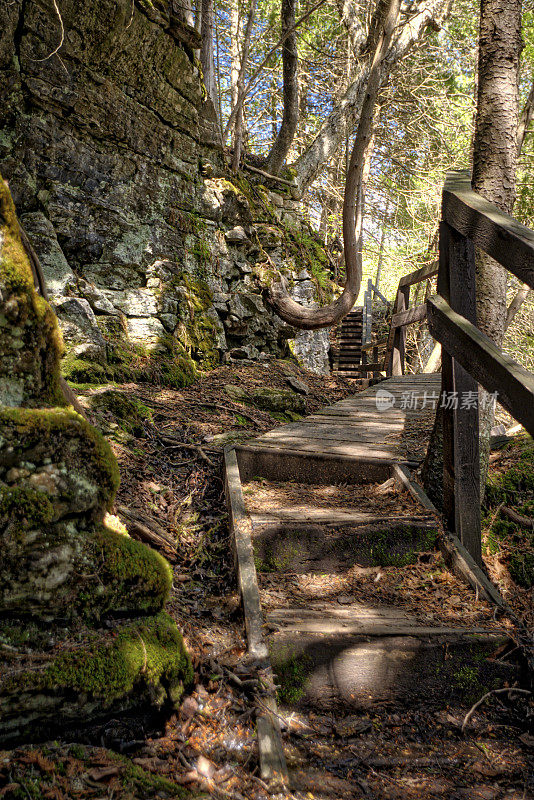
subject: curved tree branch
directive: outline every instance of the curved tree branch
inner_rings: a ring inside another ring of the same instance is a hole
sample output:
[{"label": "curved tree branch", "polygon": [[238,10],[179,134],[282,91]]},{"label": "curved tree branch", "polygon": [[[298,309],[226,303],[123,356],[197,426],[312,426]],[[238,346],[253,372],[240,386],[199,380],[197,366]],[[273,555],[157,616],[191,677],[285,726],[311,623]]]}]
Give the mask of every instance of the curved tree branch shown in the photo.
[{"label": "curved tree branch", "polygon": [[[355,125],[360,114],[369,76],[370,65],[373,57],[372,37],[375,26],[372,22],[370,33],[361,49],[358,71],[339,103],[333,108],[314,140],[301,156],[292,165],[296,172],[296,180],[302,194],[315,179],[322,165],[332,157],[345,140],[345,122],[349,130]],[[383,58],[385,81],[387,76],[417,41],[421,39],[429,27],[439,26],[447,17],[451,10],[452,0],[419,0],[408,20],[399,25],[395,37],[390,37],[388,49]],[[375,13],[375,20],[379,12],[380,4]]]},{"label": "curved tree branch", "polygon": [[342,295],[334,302],[323,308],[313,309],[303,307],[289,296],[283,279],[268,291],[267,299],[274,310],[284,321],[295,327],[311,330],[333,325],[349,312],[358,296],[362,277],[360,244],[361,236],[361,218],[365,173],[373,132],[376,103],[380,87],[382,63],[387,52],[399,14],[400,0],[381,0],[370,35],[373,49],[365,95],[356,136],[347,173],[343,212],[343,229],[346,270],[346,283]]}]

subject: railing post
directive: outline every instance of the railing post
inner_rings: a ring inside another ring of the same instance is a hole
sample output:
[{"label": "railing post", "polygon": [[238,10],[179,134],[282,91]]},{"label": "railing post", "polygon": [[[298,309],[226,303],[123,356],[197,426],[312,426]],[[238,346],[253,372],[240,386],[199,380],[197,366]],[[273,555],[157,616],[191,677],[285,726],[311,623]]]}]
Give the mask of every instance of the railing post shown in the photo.
[{"label": "railing post", "polygon": [[[443,455],[444,465],[444,514],[448,529],[457,534],[465,547],[477,563],[481,565],[480,479],[478,392],[478,384],[464,368],[447,353],[447,344],[443,341],[442,356]],[[454,310],[476,325],[475,253],[472,240],[460,234],[445,222],[440,222],[438,291]]]},{"label": "railing post", "polygon": [[[401,326],[395,329],[389,365],[387,372],[388,377],[405,374],[405,326]],[[405,286],[398,289],[393,310],[393,315],[400,312],[407,310],[409,306],[410,286]]]},{"label": "railing post", "polygon": [[365,343],[368,344],[371,342],[372,323],[372,305],[373,289],[372,280],[368,278],[368,286],[366,294],[366,320]]}]

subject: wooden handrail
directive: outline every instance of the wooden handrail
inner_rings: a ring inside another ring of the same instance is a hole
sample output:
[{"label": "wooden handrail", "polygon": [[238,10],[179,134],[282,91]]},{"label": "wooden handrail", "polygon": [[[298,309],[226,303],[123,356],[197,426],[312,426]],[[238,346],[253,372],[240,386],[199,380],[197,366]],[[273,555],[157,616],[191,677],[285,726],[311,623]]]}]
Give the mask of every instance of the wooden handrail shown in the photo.
[{"label": "wooden handrail", "polygon": [[362,352],[370,349],[383,347],[383,346],[387,345],[388,339],[387,337],[380,340],[366,344],[364,345],[360,348]]},{"label": "wooden handrail", "polygon": [[414,323],[425,319],[427,312],[426,303],[416,305],[407,310],[393,315],[390,323],[392,328],[396,328]]},{"label": "wooden handrail", "polygon": [[476,284],[475,247],[482,249],[525,283],[534,289],[534,233],[472,191],[468,173],[448,173],[443,192],[442,219],[440,225],[439,266],[437,288],[438,294],[427,301],[429,331],[442,345],[442,371],[443,473],[443,512],[448,529],[459,536],[462,543],[477,563],[481,564],[480,478],[478,384],[497,397],[499,402],[534,435],[534,375],[515,362],[476,327]]},{"label": "wooden handrail", "polygon": [[438,273],[438,262],[434,262],[428,265],[402,277],[399,282],[399,287],[411,286],[420,282],[423,280],[433,277]]},{"label": "wooden handrail", "polygon": [[534,375],[504,353],[483,333],[464,317],[454,311],[442,297],[437,295],[428,299],[428,326],[433,337],[442,343],[447,352],[489,392],[498,394],[500,404],[534,436]]},{"label": "wooden handrail", "polygon": [[443,194],[442,219],[462,235],[471,239],[475,245],[487,253],[523,282],[534,288],[534,232],[475,193],[471,188],[469,171],[459,171],[447,173]]},{"label": "wooden handrail", "polygon": [[410,287],[416,284],[434,277],[438,272],[438,262],[433,262],[418,270],[412,272],[402,277],[399,282],[392,314],[383,367],[388,377],[404,374],[405,370],[405,326],[424,320],[426,316],[426,303],[409,308]]}]

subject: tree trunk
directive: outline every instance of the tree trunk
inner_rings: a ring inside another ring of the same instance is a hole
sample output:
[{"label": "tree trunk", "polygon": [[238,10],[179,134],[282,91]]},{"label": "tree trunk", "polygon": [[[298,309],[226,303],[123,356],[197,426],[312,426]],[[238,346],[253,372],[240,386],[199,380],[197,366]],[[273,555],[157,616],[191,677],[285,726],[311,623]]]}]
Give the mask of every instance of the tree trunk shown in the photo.
[{"label": "tree trunk", "polygon": [[[510,214],[515,198],[515,172],[518,130],[518,72],[521,43],[521,0],[481,0],[476,126],[473,147],[473,189]],[[506,317],[506,274],[503,268],[484,254],[477,254],[477,326],[501,347]],[[443,495],[442,410],[438,409],[422,474],[425,489],[437,507],[441,509]],[[483,495],[489,460],[489,437],[494,415],[493,402],[489,400],[488,393],[481,389],[479,402],[481,470],[481,497]]]},{"label": "tree trunk", "polygon": [[231,104],[233,109],[236,106],[238,97],[238,80],[240,68],[239,47],[239,21],[238,0],[231,0],[230,13],[230,56],[231,60],[230,79]]},{"label": "tree trunk", "polygon": [[213,19],[214,13],[213,0],[202,0],[201,7],[201,32],[202,40],[200,58],[206,90],[216,112],[217,113],[218,102],[216,86],[216,81],[213,51]]},{"label": "tree trunk", "polygon": [[234,172],[238,172],[241,157],[241,153],[243,138],[243,132],[244,110],[243,104],[244,98],[244,79],[248,61],[252,30],[256,10],[257,0],[251,0],[247,21],[244,34],[241,61],[237,82],[237,91],[236,104],[233,111],[236,111],[233,139],[234,152],[233,155],[232,168]]},{"label": "tree trunk", "polygon": [[[315,139],[302,156],[297,159],[293,166],[296,170],[296,179],[302,193],[313,182],[323,164],[330,159],[344,142],[346,122],[351,130],[359,118],[366,93],[373,53],[372,38],[373,22],[370,33],[360,51],[359,58],[360,67],[356,76],[339,102],[329,115]],[[384,57],[382,75],[387,76],[399,61],[424,34],[429,26],[436,27],[444,21],[450,12],[451,0],[422,0],[417,7],[410,16],[410,22],[403,25],[395,39],[391,38],[388,50]],[[374,15],[375,22],[379,13],[380,3]]]},{"label": "tree trunk", "polygon": [[360,289],[362,271],[360,246],[363,192],[374,127],[376,102],[380,86],[382,65],[393,35],[399,14],[400,0],[383,0],[379,5],[369,37],[373,47],[365,98],[362,107],[360,119],[352,152],[346,181],[343,214],[343,231],[346,272],[346,281],[343,293],[338,300],[325,307],[318,309],[305,308],[291,298],[288,293],[283,280],[268,290],[267,299],[277,314],[291,326],[307,329],[316,329],[333,325],[349,312],[356,300]]},{"label": "tree trunk", "polygon": [[265,163],[265,169],[272,174],[277,175],[284,163],[292,143],[297,128],[299,115],[298,66],[297,37],[295,28],[296,16],[296,0],[282,0],[281,13],[281,33],[284,38],[282,49],[283,73],[283,111],[282,122],[276,139]]},{"label": "tree trunk", "polygon": [[[511,213],[515,200],[515,179],[518,139],[518,100],[519,58],[521,50],[521,0],[481,0],[477,110],[473,154],[473,169],[472,186],[475,191],[507,213]],[[505,329],[507,273],[503,267],[483,253],[479,253],[477,259],[477,326],[501,348]],[[481,475],[482,489],[485,485],[489,456],[489,438],[494,416],[494,402],[486,391],[480,390]]]}]

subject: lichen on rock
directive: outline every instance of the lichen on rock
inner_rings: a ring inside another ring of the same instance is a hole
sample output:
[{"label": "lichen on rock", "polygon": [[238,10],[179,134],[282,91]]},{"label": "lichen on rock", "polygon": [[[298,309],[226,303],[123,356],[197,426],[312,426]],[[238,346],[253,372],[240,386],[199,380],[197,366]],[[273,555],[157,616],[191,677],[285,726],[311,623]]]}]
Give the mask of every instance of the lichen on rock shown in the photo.
[{"label": "lichen on rock", "polygon": [[[16,214],[7,184],[0,178],[0,321],[3,335],[0,350],[0,365],[4,378],[0,388],[0,616],[7,618],[25,642],[28,663],[17,668],[9,661],[0,671],[0,712],[3,718],[0,743],[53,729],[60,721],[77,723],[85,717],[97,717],[147,701],[159,707],[165,702],[177,703],[184,684],[191,680],[191,667],[176,625],[161,613],[171,587],[171,570],[165,559],[141,543],[131,539],[123,528],[107,524],[119,482],[118,466],[108,443],[94,427],[65,403],[59,379],[59,361],[62,345],[55,315],[47,302],[36,293],[31,265],[20,237]],[[59,640],[66,639],[61,655],[42,659],[42,628],[51,625]],[[101,619],[118,616],[127,620],[115,626],[115,637],[101,634]],[[73,651],[69,641],[69,629],[84,625],[84,642]]]}]

